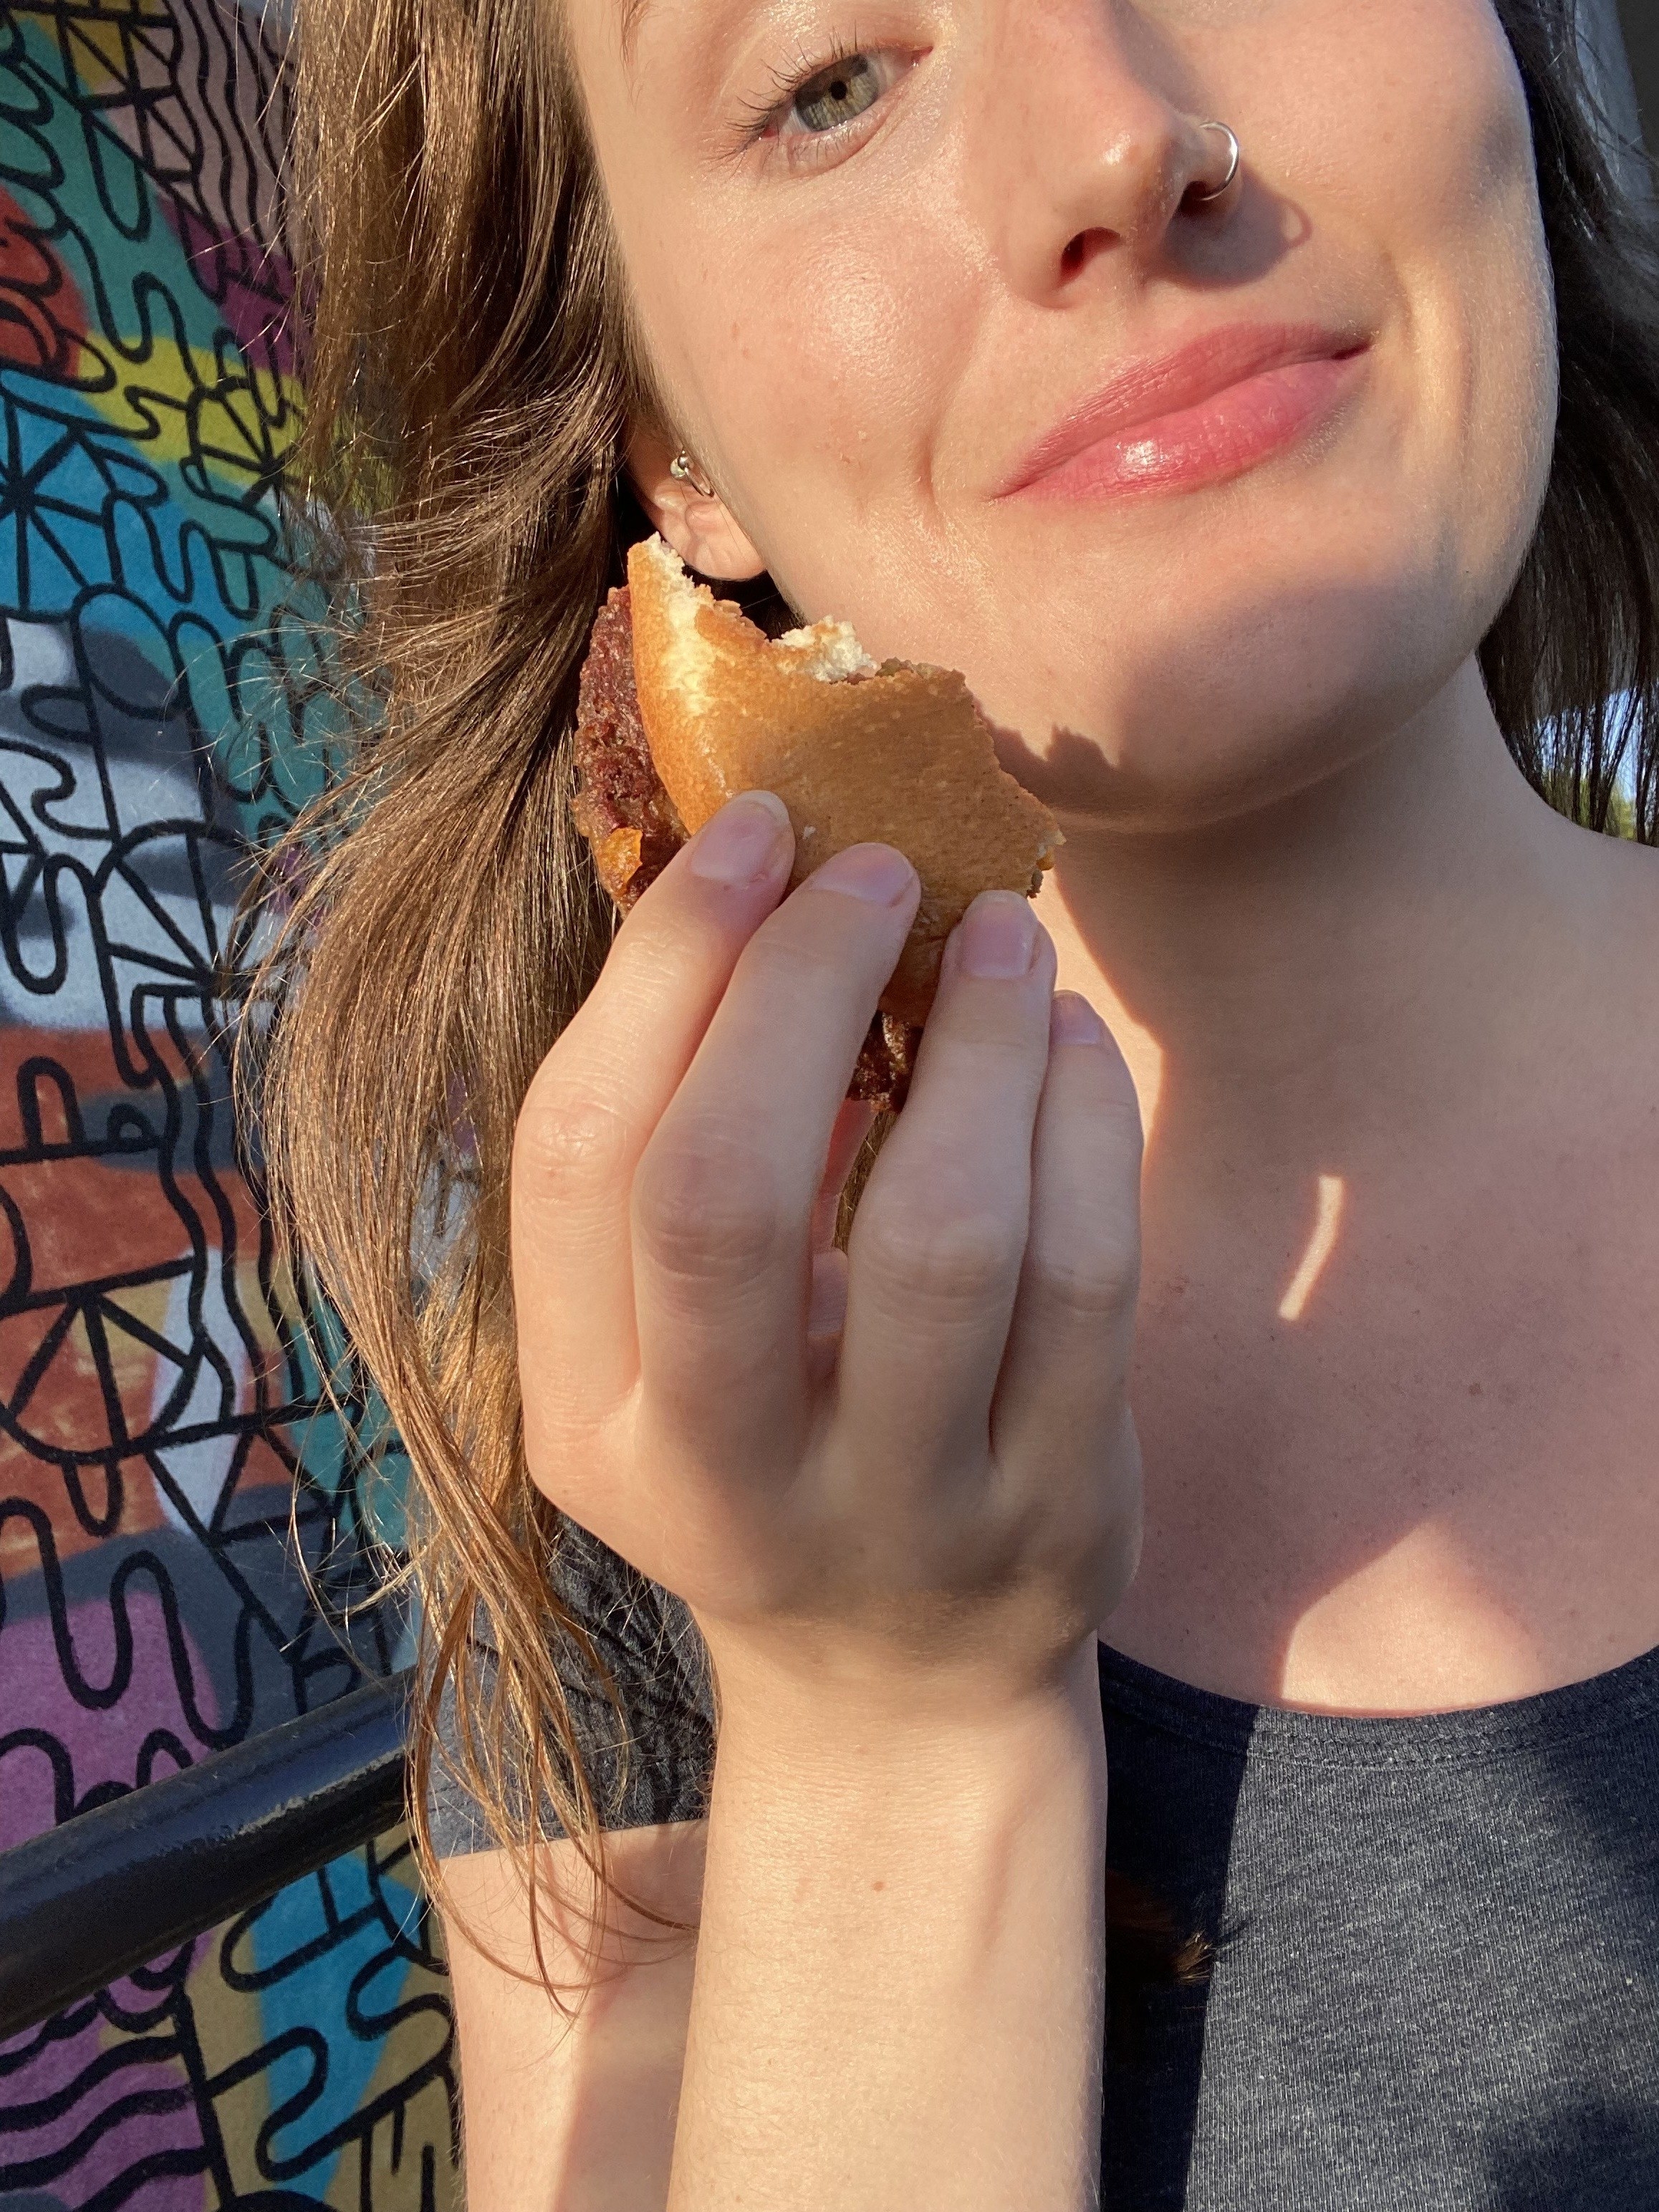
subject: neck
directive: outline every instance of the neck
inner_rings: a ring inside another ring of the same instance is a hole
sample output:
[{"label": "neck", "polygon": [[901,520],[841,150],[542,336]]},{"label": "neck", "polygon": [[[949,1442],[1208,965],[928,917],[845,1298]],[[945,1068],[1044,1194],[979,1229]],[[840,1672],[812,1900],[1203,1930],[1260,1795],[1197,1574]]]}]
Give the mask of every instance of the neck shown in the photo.
[{"label": "neck", "polygon": [[1560,944],[1565,825],[1532,794],[1510,760],[1472,660],[1408,725],[1315,787],[1247,815],[1192,831],[1127,831],[1073,823],[1044,919],[1058,941],[1061,985],[1085,992],[1113,1023],[1134,1072],[1154,1148],[1249,1145],[1257,1161],[1300,1164],[1363,1144],[1367,1130],[1424,1124],[1494,1052],[1505,1059],[1526,1031]]}]

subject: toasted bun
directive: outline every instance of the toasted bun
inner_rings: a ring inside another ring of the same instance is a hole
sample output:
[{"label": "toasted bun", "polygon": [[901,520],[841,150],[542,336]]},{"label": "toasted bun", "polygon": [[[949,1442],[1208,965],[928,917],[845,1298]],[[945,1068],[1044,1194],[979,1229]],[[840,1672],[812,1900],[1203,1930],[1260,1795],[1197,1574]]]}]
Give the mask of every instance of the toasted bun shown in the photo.
[{"label": "toasted bun", "polygon": [[635,545],[629,554],[635,688],[654,766],[689,832],[696,830],[735,794],[756,787],[774,791],[787,808],[797,841],[796,883],[848,845],[878,841],[900,848],[916,867],[923,890],[917,918],[881,1007],[905,1022],[921,1023],[933,998],[945,940],[976,894],[998,887],[1032,896],[1062,838],[1051,813],[998,764],[993,732],[959,673],[890,660],[878,669],[845,623],[826,621],[771,641],[733,605],[693,582],[665,542],[655,536]]}]

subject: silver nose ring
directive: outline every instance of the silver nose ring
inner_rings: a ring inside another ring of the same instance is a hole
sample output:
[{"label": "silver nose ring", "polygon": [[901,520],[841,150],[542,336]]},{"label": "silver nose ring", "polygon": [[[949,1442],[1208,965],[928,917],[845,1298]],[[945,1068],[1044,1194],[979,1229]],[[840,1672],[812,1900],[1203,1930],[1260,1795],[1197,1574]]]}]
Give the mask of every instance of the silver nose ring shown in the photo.
[{"label": "silver nose ring", "polygon": [[1230,126],[1218,119],[1200,121],[1200,129],[1219,131],[1227,142],[1229,159],[1225,173],[1218,185],[1193,197],[1191,204],[1196,207],[1210,206],[1218,201],[1228,192],[1237,178],[1241,166],[1241,150],[1239,140]]}]

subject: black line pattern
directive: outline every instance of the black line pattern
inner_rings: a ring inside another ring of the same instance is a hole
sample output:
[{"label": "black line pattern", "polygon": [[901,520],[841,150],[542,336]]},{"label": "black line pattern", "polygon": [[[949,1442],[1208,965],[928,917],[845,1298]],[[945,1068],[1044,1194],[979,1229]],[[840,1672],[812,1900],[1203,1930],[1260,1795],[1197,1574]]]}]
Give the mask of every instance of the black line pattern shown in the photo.
[{"label": "black line pattern", "polygon": [[[404,1624],[372,1595],[374,1543],[398,1538],[398,1462],[366,1468],[319,1399],[293,1301],[237,1165],[216,970],[246,854],[289,820],[329,767],[325,632],[294,576],[275,491],[300,409],[284,324],[293,288],[276,182],[285,123],[280,28],[232,0],[50,0],[0,14],[0,1848],[333,1695],[406,1648]],[[447,2206],[453,2188],[454,2085],[447,1993],[405,1838],[388,1837],[0,2050],[0,2205],[6,2212],[333,2205],[363,2212]]]}]

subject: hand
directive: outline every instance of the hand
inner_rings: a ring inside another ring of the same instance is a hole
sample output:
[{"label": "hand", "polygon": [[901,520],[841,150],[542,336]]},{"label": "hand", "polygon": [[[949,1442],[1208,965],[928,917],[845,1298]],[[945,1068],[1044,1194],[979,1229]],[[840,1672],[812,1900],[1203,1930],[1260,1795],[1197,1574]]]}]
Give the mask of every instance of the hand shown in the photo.
[{"label": "hand", "polygon": [[1008,892],[981,897],[951,939],[907,1105],[869,1180],[844,1261],[827,1236],[859,1125],[842,1101],[861,1038],[915,915],[919,887],[908,861],[880,845],[843,852],[783,900],[793,851],[783,808],[768,793],[737,799],[677,856],[623,924],[598,987],[541,1066],[519,1119],[513,1174],[513,1267],[528,1468],[545,1494],[643,1572],[686,1599],[726,1678],[895,1686],[1048,1688],[1114,1607],[1133,1571],[1139,1531],[1139,1457],[1124,1395],[1138,1269],[1139,1110],[1127,1073],[1104,1027],[1080,998],[1054,995],[1054,949],[1029,902]]}]

